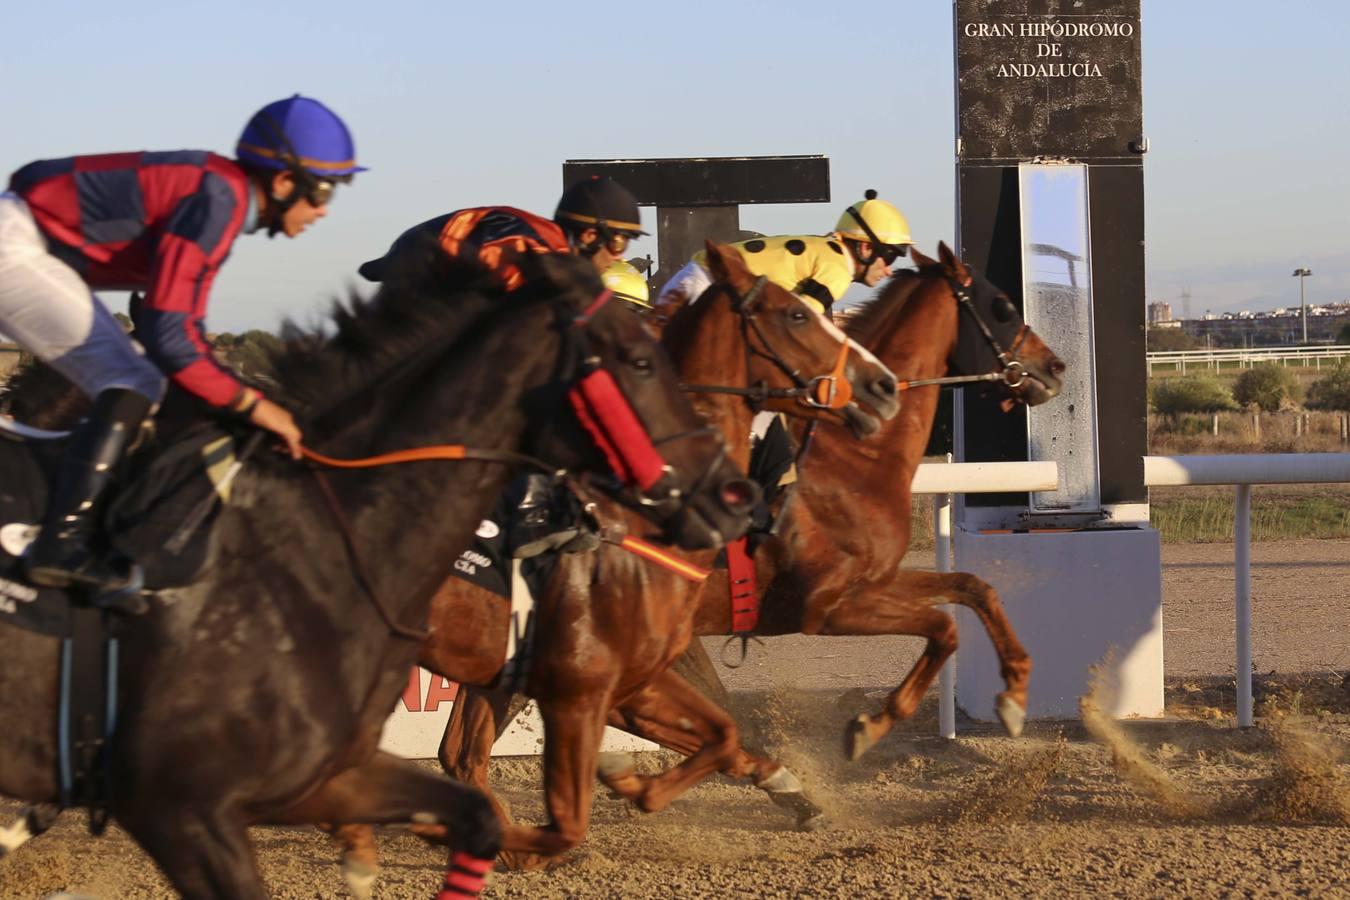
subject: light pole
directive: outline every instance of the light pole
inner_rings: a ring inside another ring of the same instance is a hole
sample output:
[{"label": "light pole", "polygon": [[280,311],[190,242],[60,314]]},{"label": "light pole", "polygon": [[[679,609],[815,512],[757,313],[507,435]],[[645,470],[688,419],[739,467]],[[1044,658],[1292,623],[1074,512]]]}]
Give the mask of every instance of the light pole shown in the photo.
[{"label": "light pole", "polygon": [[1304,278],[1312,275],[1311,269],[1301,267],[1294,270],[1292,276],[1300,278],[1300,303],[1302,319],[1302,341],[1303,345],[1307,345],[1308,341],[1307,320],[1307,316],[1304,289]]}]

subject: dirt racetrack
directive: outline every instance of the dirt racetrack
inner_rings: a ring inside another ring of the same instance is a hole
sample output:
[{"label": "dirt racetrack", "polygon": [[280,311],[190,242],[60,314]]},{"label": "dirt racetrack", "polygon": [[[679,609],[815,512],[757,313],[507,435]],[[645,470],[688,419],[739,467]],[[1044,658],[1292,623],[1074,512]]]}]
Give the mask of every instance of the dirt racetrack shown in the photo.
[{"label": "dirt racetrack", "polygon": [[[772,646],[729,680],[741,714],[800,776],[833,820],[828,831],[803,835],[754,789],[714,779],[657,815],[639,816],[604,796],[597,800],[590,836],[563,866],[548,872],[497,873],[486,897],[537,897],[920,896],[1350,896],[1350,678],[1350,544],[1294,540],[1254,547],[1256,701],[1269,712],[1251,732],[1233,729],[1232,547],[1224,545],[1164,546],[1164,582],[1169,720],[1151,722],[1031,723],[1026,737],[1013,741],[968,723],[954,743],[934,738],[935,712],[931,697],[914,720],[857,764],[841,762],[840,731],[913,656],[918,642],[908,638],[856,644],[843,638]],[[107,899],[173,896],[147,859],[119,832],[94,843],[84,836],[81,819],[70,813],[56,829],[0,862],[0,898],[37,898],[65,890]],[[328,839],[310,829],[258,829],[252,834],[273,896],[288,898],[342,897],[346,892]],[[437,887],[445,855],[404,834],[389,831],[381,841],[383,867],[376,897],[426,899]],[[538,768],[532,760],[502,760],[496,764],[495,780],[520,817],[538,818]],[[0,819],[9,819],[19,806],[4,802]]]}]

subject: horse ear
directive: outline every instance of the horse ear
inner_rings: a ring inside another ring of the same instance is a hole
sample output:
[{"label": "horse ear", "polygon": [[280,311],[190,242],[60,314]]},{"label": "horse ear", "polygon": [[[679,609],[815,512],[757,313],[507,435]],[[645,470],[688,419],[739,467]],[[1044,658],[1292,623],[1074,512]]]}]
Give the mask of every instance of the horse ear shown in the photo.
[{"label": "horse ear", "polygon": [[716,243],[705,240],[706,257],[708,268],[714,280],[724,282],[739,288],[749,279],[750,274],[740,254],[729,245]]},{"label": "horse ear", "polygon": [[916,266],[920,268],[935,265],[936,261],[926,256],[915,247],[911,245],[910,254],[912,259]]},{"label": "horse ear", "polygon": [[939,257],[944,268],[961,284],[969,284],[971,276],[967,267],[943,241],[939,243]]}]

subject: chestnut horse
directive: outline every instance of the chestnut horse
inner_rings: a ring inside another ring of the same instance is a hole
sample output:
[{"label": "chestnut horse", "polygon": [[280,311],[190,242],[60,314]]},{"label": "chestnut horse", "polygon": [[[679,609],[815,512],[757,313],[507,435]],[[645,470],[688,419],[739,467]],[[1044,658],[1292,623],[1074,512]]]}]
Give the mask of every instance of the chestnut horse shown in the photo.
[{"label": "chestnut horse", "polygon": [[[845,753],[855,760],[911,713],[958,642],[954,620],[936,605],[957,602],[978,614],[998,653],[1007,689],[996,698],[996,710],[1010,735],[1020,734],[1025,715],[1030,659],[1016,637],[993,588],[974,575],[908,571],[900,567],[910,541],[911,481],[927,444],[940,388],[929,384],[906,390],[902,412],[864,445],[855,442],[834,425],[820,427],[800,465],[797,486],[787,500],[780,534],[762,544],[756,555],[762,609],[754,634],[915,635],[926,638],[925,652],[876,714],[858,716],[845,730]],[[996,384],[1011,400],[1037,406],[1057,395],[1064,365],[1024,323],[1010,299],[960,260],[943,244],[936,262],[915,251],[918,272],[899,271],[847,326],[849,333],[901,376],[901,385],[948,376],[999,374]],[[699,753],[713,740],[721,748],[736,726],[725,713],[705,719],[710,703],[676,672],[688,663],[682,659],[660,680],[612,711],[609,724],[686,754]],[[511,707],[503,694],[462,688],[447,727],[440,758],[451,776],[486,788],[491,745],[509,721]],[[796,778],[779,763],[737,748],[721,771],[734,777],[751,778],[774,802],[795,812],[803,829],[823,825],[819,810],[806,799]],[[662,777],[638,776],[619,754],[601,772],[606,784],[647,811],[663,806],[671,797]],[[720,573],[703,588],[694,625],[698,635],[726,635],[732,633],[728,579]],[[697,661],[704,649],[696,641],[686,654]]]},{"label": "chestnut horse", "polygon": [[[502,842],[507,858],[521,864],[561,853],[580,843],[588,825],[598,753],[609,710],[656,684],[666,685],[665,670],[689,642],[701,586],[609,543],[593,553],[563,554],[537,603],[535,643],[525,692],[536,699],[545,726],[544,777],[549,824],[543,827],[507,824]],[[738,393],[757,393],[754,385],[763,384],[767,407],[807,418],[828,417],[864,434],[879,427],[874,416],[845,406],[837,396],[834,410],[776,395],[803,383],[821,386],[842,360],[847,383],[835,387],[865,401],[879,416],[893,416],[898,409],[893,374],[797,297],[768,281],[754,278],[734,249],[708,244],[708,259],[715,283],[698,303],[685,308],[668,326],[662,338],[684,382],[720,389],[696,394],[694,404],[727,440],[728,457],[740,464],[747,462],[753,410]],[[471,583],[453,578],[443,585],[432,603],[433,635],[423,646],[419,662],[430,670],[462,684],[490,685],[501,670],[509,623],[508,603]],[[734,727],[696,752],[671,775],[671,791],[677,793],[724,766],[728,749],[737,746]],[[368,828],[341,828],[349,880],[356,891],[367,891],[374,874],[375,852]],[[632,528],[638,523],[612,503],[600,502],[597,513],[602,522]],[[689,557],[696,566],[712,566],[712,553]],[[699,703],[702,698],[691,691],[683,703]],[[666,690],[678,690],[678,678]]]},{"label": "chestnut horse", "polygon": [[[158,864],[178,892],[193,899],[261,900],[268,895],[256,868],[247,828],[267,823],[436,821],[449,830],[457,861],[481,873],[500,847],[501,824],[481,793],[375,749],[380,733],[414,662],[433,587],[444,579],[510,474],[503,464],[474,461],[417,463],[334,476],[327,501],[311,473],[287,460],[268,458],[242,471],[211,535],[207,566],[194,585],[156,593],[146,615],[121,623],[119,716],[111,744],[111,814]],[[387,283],[374,302],[338,312],[338,336],[297,341],[279,361],[277,396],[290,407],[310,411],[305,434],[313,446],[336,457],[364,456],[432,444],[463,444],[499,455],[534,453],[556,466],[608,471],[604,455],[581,428],[566,397],[584,373],[604,372],[636,414],[640,432],[692,437],[658,444],[666,468],[657,486],[677,503],[645,492],[643,510],[690,546],[708,546],[747,527],[748,505],[726,503],[742,478],[691,408],[664,354],[629,311],[596,300],[607,295],[591,267],[572,258],[543,258],[532,284],[507,298],[407,281]],[[59,640],[0,623],[0,793],[44,805],[58,797],[57,716]],[[5,489],[12,489],[11,457],[44,449],[4,438]],[[5,831],[5,850],[22,838],[23,826]]]}]

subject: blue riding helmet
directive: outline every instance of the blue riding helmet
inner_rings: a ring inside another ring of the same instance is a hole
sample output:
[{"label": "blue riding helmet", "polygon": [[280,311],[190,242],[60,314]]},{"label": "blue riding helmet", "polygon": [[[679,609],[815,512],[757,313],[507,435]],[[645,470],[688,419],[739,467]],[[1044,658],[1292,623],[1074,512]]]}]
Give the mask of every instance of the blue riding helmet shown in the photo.
[{"label": "blue riding helmet", "polygon": [[236,158],[254,165],[275,169],[302,169],[320,178],[343,180],[367,169],[356,164],[354,144],[349,130],[340,118],[320,101],[297,94],[289,98],[271,103],[261,109],[249,120],[236,146]]}]

